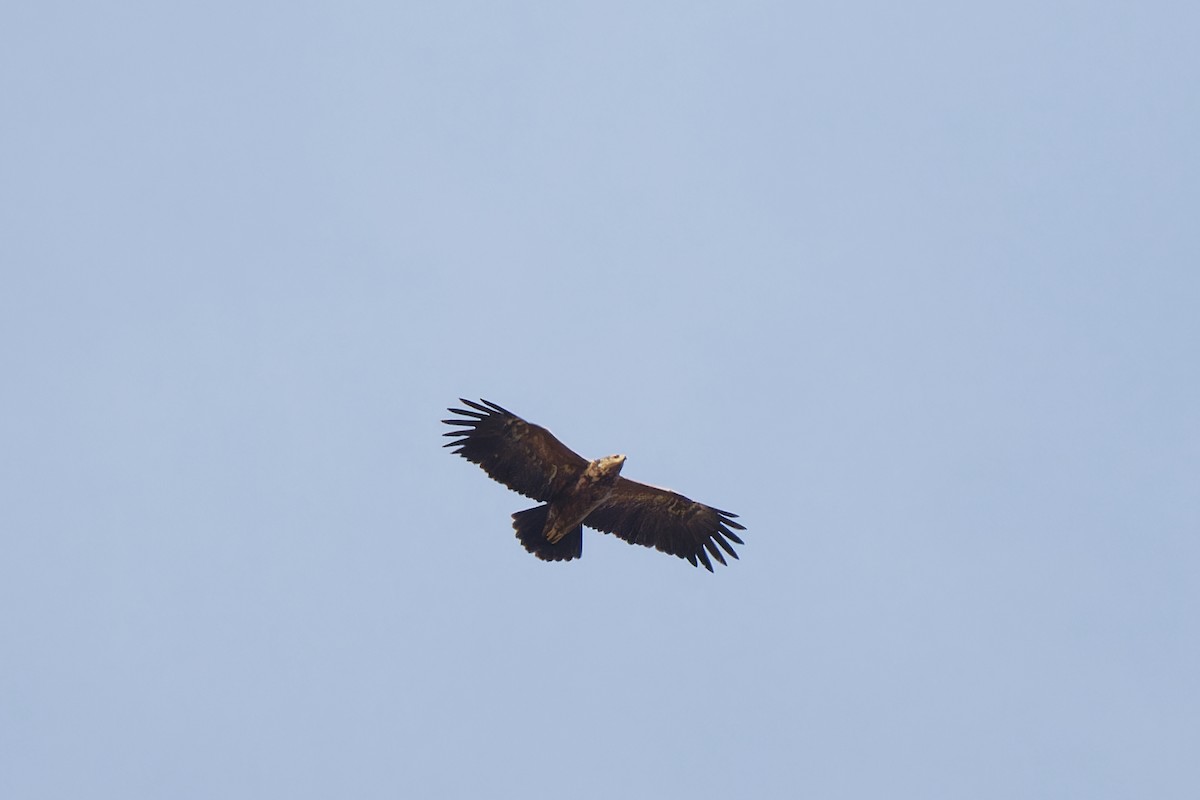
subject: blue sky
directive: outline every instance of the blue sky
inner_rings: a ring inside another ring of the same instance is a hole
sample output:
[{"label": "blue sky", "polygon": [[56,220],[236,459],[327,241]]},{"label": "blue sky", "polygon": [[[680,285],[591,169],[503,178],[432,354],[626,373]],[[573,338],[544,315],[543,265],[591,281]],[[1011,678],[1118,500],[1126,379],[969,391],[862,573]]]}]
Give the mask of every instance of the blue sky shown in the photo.
[{"label": "blue sky", "polygon": [[[0,795],[16,798],[509,797],[1194,798],[1200,790],[1200,539],[1200,109],[1196,6],[1183,3],[264,3],[44,3],[19,4],[0,13],[0,265],[0,532]],[[747,526],[741,560],[715,573],[590,532],[579,563],[543,564],[517,545],[507,515],[530,504],[440,447],[444,409],[459,397],[487,397],[552,430],[583,455],[629,454],[624,473],[738,513]]]}]

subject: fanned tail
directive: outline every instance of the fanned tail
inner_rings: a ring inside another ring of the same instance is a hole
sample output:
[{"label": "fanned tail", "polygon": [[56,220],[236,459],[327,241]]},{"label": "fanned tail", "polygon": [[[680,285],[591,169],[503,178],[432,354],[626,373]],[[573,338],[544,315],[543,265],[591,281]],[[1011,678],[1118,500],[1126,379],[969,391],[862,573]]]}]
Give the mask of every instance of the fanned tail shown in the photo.
[{"label": "fanned tail", "polygon": [[535,507],[512,514],[516,535],[525,549],[540,559],[548,561],[565,561],[582,557],[582,524],[567,532],[557,543],[551,543],[543,536],[548,513],[548,504]]}]

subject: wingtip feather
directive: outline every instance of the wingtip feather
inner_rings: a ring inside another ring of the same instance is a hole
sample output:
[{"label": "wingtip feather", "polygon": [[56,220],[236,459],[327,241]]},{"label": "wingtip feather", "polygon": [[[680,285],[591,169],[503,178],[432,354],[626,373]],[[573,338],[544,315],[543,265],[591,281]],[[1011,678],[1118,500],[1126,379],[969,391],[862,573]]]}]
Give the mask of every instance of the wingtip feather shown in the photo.
[{"label": "wingtip feather", "polygon": [[713,540],[727,553],[735,559],[740,559],[737,553],[733,548],[726,540],[720,531],[713,534]]},{"label": "wingtip feather", "polygon": [[721,552],[713,542],[711,538],[707,540],[705,540],[704,545],[712,557],[716,559],[722,566],[728,566]]},{"label": "wingtip feather", "polygon": [[514,416],[511,412],[498,404],[486,399],[481,398],[481,402],[492,409],[496,412],[510,416]]},{"label": "wingtip feather", "polygon": [[733,541],[740,545],[744,545],[744,541],[737,535],[723,526],[720,529],[721,534],[727,537]]},{"label": "wingtip feather", "polygon": [[475,411],[458,408],[448,408],[449,412],[471,418],[468,420],[460,420],[454,424],[476,424],[480,421],[485,419],[491,415]]},{"label": "wingtip feather", "polygon": [[508,413],[496,405],[484,400],[477,402],[465,399],[460,397],[461,402],[483,414],[484,417],[491,416],[498,412],[507,414]]}]

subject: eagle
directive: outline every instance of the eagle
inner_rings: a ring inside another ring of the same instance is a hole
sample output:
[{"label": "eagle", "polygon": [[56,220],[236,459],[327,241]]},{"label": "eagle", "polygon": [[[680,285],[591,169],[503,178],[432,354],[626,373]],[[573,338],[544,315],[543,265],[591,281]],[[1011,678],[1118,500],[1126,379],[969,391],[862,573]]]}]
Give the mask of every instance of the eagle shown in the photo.
[{"label": "eagle", "polygon": [[544,504],[512,514],[515,535],[528,552],[545,561],[568,561],[582,556],[582,527],[613,534],[630,543],[653,548],[713,571],[713,559],[723,565],[727,563],[721,551],[738,559],[730,542],[745,544],[733,530],[745,530],[732,513],[699,503],[675,492],[626,479],[620,475],[626,455],[612,455],[589,461],[571,450],[548,431],[487,400],[476,402],[459,398],[467,408],[448,408],[462,418],[441,420],[455,429],[442,435],[455,438],[444,446],[480,467],[492,478],[519,493]]}]

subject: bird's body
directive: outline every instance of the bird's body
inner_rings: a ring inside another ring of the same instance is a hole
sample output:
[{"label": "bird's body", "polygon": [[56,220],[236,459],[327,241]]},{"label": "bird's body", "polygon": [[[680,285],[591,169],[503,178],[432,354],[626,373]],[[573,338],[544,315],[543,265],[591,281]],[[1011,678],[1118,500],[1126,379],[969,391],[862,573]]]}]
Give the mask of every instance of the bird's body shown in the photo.
[{"label": "bird's body", "polygon": [[547,518],[543,532],[545,539],[552,544],[558,542],[571,530],[580,526],[586,518],[591,513],[612,495],[626,456],[616,455],[594,460],[590,462],[573,486],[560,497],[552,500],[548,505]]},{"label": "bird's body", "polygon": [[465,458],[480,465],[491,477],[526,496],[545,504],[512,514],[517,537],[529,551],[543,560],[570,560],[581,556],[583,525],[677,556],[712,571],[711,558],[726,564],[721,551],[738,558],[729,541],[744,544],[731,529],[744,530],[743,526],[733,521],[736,515],[701,504],[672,491],[631,481],[619,475],[627,457],[615,455],[588,461],[561,443],[546,429],[529,423],[490,401],[462,401],[469,409],[449,409],[466,418],[443,420],[446,424],[461,427],[444,435],[458,438],[446,445]]}]

